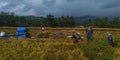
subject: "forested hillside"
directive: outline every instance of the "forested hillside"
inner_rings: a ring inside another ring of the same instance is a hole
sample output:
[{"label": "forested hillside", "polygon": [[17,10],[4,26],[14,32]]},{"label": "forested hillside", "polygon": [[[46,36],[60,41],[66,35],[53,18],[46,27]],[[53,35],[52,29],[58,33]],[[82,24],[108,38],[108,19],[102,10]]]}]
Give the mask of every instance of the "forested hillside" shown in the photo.
[{"label": "forested hillside", "polygon": [[[16,13],[5,12],[1,12],[0,15],[0,26],[9,26],[7,27],[11,26],[14,27],[18,26],[22,26],[35,27],[45,26],[46,27],[76,27],[74,26],[79,25],[88,26],[86,25],[91,24],[94,26],[92,27],[105,28],[120,28],[120,21],[119,17],[115,17],[110,20],[108,17],[97,18],[93,17],[95,18],[92,17],[92,19],[89,15],[89,17],[87,16],[83,18],[79,18],[81,19],[71,16],[67,16],[55,17],[51,15],[47,15],[46,17],[39,16],[41,17],[37,16],[32,16],[34,15],[26,16],[19,16],[14,14]],[[79,20],[76,20],[77,19]]]}]

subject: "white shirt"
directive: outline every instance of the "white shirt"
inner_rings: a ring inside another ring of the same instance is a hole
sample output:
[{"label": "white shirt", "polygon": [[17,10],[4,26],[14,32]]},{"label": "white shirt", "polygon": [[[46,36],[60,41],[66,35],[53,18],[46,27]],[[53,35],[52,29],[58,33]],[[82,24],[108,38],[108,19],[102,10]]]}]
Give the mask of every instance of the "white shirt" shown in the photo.
[{"label": "white shirt", "polygon": [[0,35],[0,36],[4,36],[5,34],[5,32],[1,32]]},{"label": "white shirt", "polygon": [[40,29],[44,30],[46,28],[43,27]]}]

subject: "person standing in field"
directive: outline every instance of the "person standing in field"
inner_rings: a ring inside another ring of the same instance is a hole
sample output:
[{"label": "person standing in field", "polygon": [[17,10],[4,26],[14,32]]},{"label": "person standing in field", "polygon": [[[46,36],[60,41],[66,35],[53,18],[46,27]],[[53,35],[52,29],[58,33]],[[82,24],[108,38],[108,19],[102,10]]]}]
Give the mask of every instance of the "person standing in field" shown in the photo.
[{"label": "person standing in field", "polygon": [[90,25],[89,25],[86,30],[87,40],[89,40],[87,41],[92,40],[93,32],[92,26]]},{"label": "person standing in field", "polygon": [[107,32],[108,36],[107,37],[108,44],[109,43],[113,48],[114,46],[113,38],[111,33]]}]

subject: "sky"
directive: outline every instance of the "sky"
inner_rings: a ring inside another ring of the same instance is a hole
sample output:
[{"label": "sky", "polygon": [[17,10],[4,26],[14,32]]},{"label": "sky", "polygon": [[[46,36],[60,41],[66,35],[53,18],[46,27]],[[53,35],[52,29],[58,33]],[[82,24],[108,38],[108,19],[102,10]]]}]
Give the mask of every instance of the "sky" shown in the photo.
[{"label": "sky", "polygon": [[32,15],[41,16],[45,16],[49,14],[56,16],[68,16],[66,15],[72,16],[76,16],[76,17],[88,15],[93,16],[120,16],[120,0],[0,0],[0,12],[15,12],[15,14],[20,15]]}]

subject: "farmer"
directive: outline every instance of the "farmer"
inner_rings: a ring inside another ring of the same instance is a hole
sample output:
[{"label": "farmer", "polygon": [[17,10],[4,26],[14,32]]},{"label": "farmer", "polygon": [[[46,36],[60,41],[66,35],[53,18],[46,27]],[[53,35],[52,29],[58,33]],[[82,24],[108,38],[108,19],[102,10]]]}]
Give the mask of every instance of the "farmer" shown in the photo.
[{"label": "farmer", "polygon": [[30,29],[26,28],[26,30],[24,30],[23,35],[25,33],[27,38],[31,38],[31,34],[29,33]]},{"label": "farmer", "polygon": [[86,30],[87,40],[89,40],[87,41],[92,40],[93,32],[92,26],[90,25],[89,25]]},{"label": "farmer", "polygon": [[40,30],[45,31],[45,28],[43,27],[40,28],[42,29]]},{"label": "farmer", "polygon": [[113,38],[111,33],[107,32],[108,36],[107,37],[108,44],[109,43],[113,48],[114,46]]},{"label": "farmer", "polygon": [[74,32],[76,31],[72,32],[72,38],[74,42],[81,42],[82,40],[81,36],[79,32]]},{"label": "farmer", "polygon": [[31,34],[29,33],[30,29],[27,28],[26,33],[28,38],[31,38]]}]

